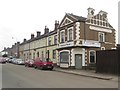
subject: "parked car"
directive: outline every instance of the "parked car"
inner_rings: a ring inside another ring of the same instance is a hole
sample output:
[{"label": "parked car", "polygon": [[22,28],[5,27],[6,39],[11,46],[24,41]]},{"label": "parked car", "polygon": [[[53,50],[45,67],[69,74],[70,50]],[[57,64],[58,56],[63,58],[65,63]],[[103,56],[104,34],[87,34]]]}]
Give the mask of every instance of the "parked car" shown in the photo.
[{"label": "parked car", "polygon": [[25,61],[25,66],[32,67],[33,67],[34,61],[33,59],[29,59]]},{"label": "parked car", "polygon": [[0,57],[0,63],[4,64],[3,63],[5,64],[6,63],[6,59],[2,57]]},{"label": "parked car", "polygon": [[34,68],[38,68],[42,70],[45,69],[53,70],[54,66],[52,61],[49,59],[50,60],[46,59],[41,60],[40,58],[36,58],[33,65],[34,65]]},{"label": "parked car", "polygon": [[16,59],[16,64],[20,65],[24,65],[25,64],[24,60],[20,59]]}]

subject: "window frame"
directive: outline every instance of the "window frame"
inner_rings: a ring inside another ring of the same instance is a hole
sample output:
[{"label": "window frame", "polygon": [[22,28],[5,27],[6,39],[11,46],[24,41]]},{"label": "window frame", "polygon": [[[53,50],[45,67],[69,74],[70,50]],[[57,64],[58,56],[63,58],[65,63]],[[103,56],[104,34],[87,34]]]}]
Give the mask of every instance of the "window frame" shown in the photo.
[{"label": "window frame", "polygon": [[[105,33],[103,32],[99,32],[98,35],[99,42],[105,42]],[[102,40],[100,36],[100,35],[102,34]]]},{"label": "window frame", "polygon": [[[94,50],[90,50],[89,53],[89,59],[89,63],[92,64],[96,63],[96,51]],[[90,62],[92,61],[90,59],[91,59],[90,56],[91,58],[91,54],[90,53],[93,52],[94,52],[94,60],[95,58],[94,62]]]},{"label": "window frame", "polygon": [[[73,27],[71,27],[67,29],[67,38],[68,36],[67,40],[69,41],[72,41],[74,36],[72,35],[74,35],[73,32]],[[72,34],[71,36],[70,34],[70,30]],[[73,38],[70,38],[71,37]]]},{"label": "window frame", "polygon": [[[63,31],[60,31],[60,43],[64,43],[65,42],[65,30],[61,30]],[[62,33],[64,33],[64,36],[63,34],[64,37],[63,37],[64,41],[62,41]]]}]

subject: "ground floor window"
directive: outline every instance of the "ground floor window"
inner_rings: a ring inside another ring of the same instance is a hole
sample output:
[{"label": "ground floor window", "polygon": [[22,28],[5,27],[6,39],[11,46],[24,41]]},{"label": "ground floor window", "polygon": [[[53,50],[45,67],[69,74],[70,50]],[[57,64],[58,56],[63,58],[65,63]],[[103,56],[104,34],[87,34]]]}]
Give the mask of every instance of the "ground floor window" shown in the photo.
[{"label": "ground floor window", "polygon": [[60,52],[60,62],[69,62],[69,52],[65,52],[67,51],[63,52]]},{"label": "ground floor window", "polygon": [[56,50],[53,50],[53,59],[56,59]]},{"label": "ground floor window", "polygon": [[95,63],[96,61],[95,55],[95,51],[90,51],[90,63]]}]

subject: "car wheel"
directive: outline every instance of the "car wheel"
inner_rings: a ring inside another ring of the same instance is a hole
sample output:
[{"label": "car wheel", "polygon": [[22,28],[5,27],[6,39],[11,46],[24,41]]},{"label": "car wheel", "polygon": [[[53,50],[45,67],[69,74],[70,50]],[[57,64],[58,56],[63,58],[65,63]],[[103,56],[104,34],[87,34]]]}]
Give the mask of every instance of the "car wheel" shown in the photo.
[{"label": "car wheel", "polygon": [[35,64],[34,66],[35,70],[37,67]]}]

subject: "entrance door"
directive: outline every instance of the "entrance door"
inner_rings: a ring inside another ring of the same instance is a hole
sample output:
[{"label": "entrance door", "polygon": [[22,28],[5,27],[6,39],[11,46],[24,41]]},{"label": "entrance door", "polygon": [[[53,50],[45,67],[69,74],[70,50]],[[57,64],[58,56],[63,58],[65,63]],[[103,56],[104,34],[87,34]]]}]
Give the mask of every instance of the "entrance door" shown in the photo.
[{"label": "entrance door", "polygon": [[78,69],[82,69],[82,54],[75,54],[75,68]]}]

